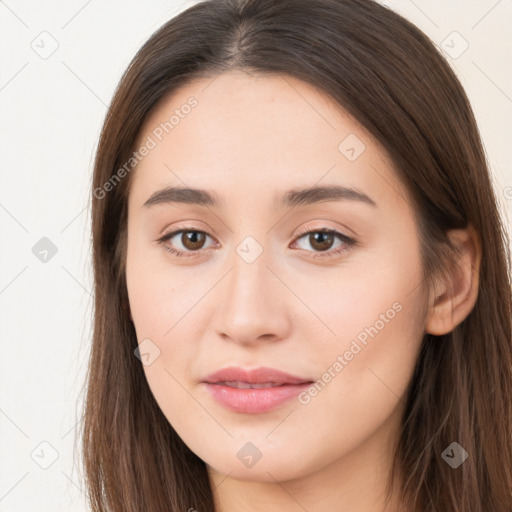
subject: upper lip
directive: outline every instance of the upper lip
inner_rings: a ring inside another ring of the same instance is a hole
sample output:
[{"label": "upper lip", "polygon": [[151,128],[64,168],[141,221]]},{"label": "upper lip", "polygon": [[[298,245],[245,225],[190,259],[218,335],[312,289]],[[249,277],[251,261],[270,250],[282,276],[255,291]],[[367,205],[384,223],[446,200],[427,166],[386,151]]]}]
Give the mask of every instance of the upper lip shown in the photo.
[{"label": "upper lip", "polygon": [[208,383],[231,382],[244,382],[253,384],[268,383],[274,383],[279,385],[286,384],[299,384],[312,382],[311,380],[292,375],[274,368],[262,367],[250,370],[232,366],[221,369],[207,376],[203,381]]}]

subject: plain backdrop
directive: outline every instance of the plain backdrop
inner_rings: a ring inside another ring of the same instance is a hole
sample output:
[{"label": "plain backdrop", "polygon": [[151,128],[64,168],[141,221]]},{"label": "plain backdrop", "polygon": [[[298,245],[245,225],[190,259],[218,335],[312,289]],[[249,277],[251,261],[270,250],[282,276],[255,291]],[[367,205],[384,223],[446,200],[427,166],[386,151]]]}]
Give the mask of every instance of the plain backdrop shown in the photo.
[{"label": "plain backdrop", "polygon": [[[0,193],[1,256],[0,275],[1,378],[0,397],[0,512],[80,512],[88,509],[75,445],[77,426],[80,420],[82,391],[90,345],[93,300],[90,255],[90,202],[89,191],[94,153],[106,109],[122,73],[145,40],[168,19],[195,2],[152,0],[143,1],[95,0],[48,1],[0,0],[0,137],[1,184]],[[483,0],[463,1],[394,0],[383,2],[416,24],[440,47],[467,91],[478,121],[503,214],[510,229],[508,218],[512,200],[511,142],[512,110],[512,0]]]}]

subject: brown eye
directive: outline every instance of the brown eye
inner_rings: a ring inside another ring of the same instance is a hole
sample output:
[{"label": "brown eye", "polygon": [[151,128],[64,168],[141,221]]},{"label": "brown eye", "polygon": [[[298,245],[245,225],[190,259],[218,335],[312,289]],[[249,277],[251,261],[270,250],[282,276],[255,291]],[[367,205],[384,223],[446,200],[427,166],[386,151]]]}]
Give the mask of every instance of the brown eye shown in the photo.
[{"label": "brown eye", "polygon": [[323,251],[327,250],[331,248],[334,242],[334,238],[335,238],[333,234],[329,232],[323,232],[319,231],[315,232],[309,234],[309,242],[314,249],[319,251]]},{"label": "brown eye", "polygon": [[[300,248],[305,250],[310,253],[312,257],[328,257],[341,255],[357,244],[355,240],[333,229],[326,228],[322,229],[309,229],[305,231],[296,239],[296,243]],[[335,244],[337,238],[338,245]],[[304,246],[309,245],[309,248]]]},{"label": "brown eye", "polygon": [[205,233],[198,231],[183,231],[181,237],[181,242],[184,247],[188,250],[194,251],[195,250],[201,249],[206,239]]},{"label": "brown eye", "polygon": [[180,229],[167,234],[157,240],[167,251],[179,257],[194,256],[204,248],[205,242],[207,237],[212,238],[208,233],[194,229]]}]

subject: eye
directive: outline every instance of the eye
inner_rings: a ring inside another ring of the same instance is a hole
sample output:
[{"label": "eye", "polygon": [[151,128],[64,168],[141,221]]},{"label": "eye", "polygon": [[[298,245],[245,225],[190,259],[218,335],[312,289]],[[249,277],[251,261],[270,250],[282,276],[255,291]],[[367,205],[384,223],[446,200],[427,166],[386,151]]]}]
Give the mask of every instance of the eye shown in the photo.
[{"label": "eye", "polygon": [[[194,229],[180,229],[182,230],[177,230],[165,235],[156,241],[161,244],[162,244],[167,251],[179,257],[187,257],[194,256],[194,253],[203,248],[206,238],[211,236],[206,232]],[[170,241],[177,236],[177,243],[182,245],[176,249],[165,242]],[[178,237],[177,235],[182,235]]]},{"label": "eye", "polygon": [[[313,252],[312,257],[326,257],[337,256],[350,250],[356,244],[355,240],[334,229],[328,228],[313,229],[309,228],[302,232],[302,234],[295,240],[299,241],[303,239],[315,250],[307,252]],[[340,242],[337,249],[331,250],[331,249],[337,238]]]}]

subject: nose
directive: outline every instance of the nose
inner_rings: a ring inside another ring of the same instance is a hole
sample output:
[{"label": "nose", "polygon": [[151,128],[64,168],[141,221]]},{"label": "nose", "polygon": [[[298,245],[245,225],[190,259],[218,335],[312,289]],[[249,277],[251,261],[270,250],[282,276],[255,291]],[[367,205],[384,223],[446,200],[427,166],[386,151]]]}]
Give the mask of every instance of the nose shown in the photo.
[{"label": "nose", "polygon": [[263,341],[276,341],[287,337],[291,328],[289,302],[291,293],[280,278],[276,274],[278,273],[264,250],[255,261],[249,262],[236,253],[231,260],[232,267],[219,288],[216,297],[218,304],[216,312],[217,323],[216,328],[217,334],[226,340],[241,344],[248,345]]}]

